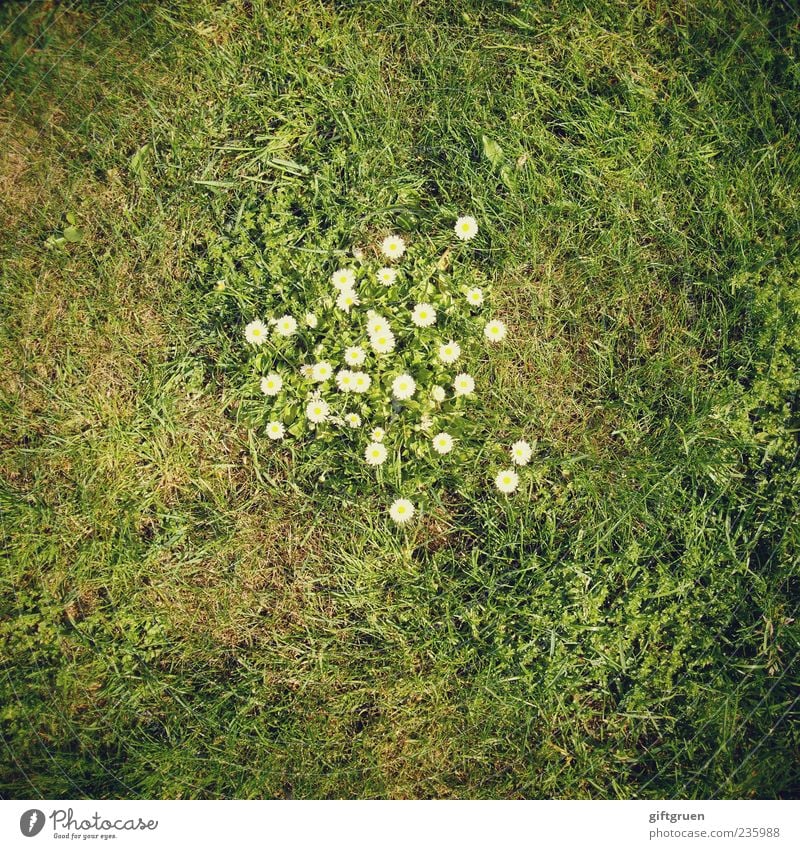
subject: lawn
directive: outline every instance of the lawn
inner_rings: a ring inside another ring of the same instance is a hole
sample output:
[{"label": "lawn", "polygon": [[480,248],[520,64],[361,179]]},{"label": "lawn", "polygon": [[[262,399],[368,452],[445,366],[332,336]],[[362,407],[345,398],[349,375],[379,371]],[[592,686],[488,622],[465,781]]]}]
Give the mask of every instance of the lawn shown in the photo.
[{"label": "lawn", "polygon": [[[3,559],[0,575],[0,792],[4,797],[325,798],[788,798],[799,793],[800,606],[800,20],[788,2],[389,0],[45,2],[0,5],[0,507]],[[217,309],[215,245],[235,255],[242,215],[264,218],[264,254],[323,244],[336,259],[395,230],[420,245],[467,213],[480,223],[471,253],[510,332],[506,344],[487,350],[476,371],[475,423],[504,440],[536,440],[523,487],[511,497],[482,482],[486,469],[465,467],[463,486],[443,479],[429,505],[404,529],[392,525],[381,492],[301,475],[292,453],[249,424],[236,386],[234,349],[246,316]]]}]

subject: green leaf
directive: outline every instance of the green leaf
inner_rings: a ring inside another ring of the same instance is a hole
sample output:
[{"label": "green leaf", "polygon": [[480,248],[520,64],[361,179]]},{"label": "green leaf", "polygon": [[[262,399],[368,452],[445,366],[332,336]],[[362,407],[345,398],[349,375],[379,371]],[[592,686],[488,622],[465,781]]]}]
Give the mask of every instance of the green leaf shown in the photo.
[{"label": "green leaf", "polygon": [[497,142],[483,134],[482,138],[484,155],[489,160],[493,167],[497,168],[503,163],[504,157],[503,150]]},{"label": "green leaf", "polygon": [[63,232],[63,236],[68,242],[75,243],[81,242],[83,238],[83,232],[81,228],[72,225],[65,228]]},{"label": "green leaf", "polygon": [[309,171],[308,167],[294,161],[277,157],[265,161],[265,164],[274,168],[280,170],[297,175],[307,175]]},{"label": "green leaf", "polygon": [[131,157],[129,163],[130,169],[141,185],[145,181],[146,177],[145,168],[152,146],[148,143],[139,148]]},{"label": "green leaf", "polygon": [[514,172],[511,166],[507,162],[501,166],[500,171],[501,180],[507,188],[512,189],[516,186],[516,180]]}]

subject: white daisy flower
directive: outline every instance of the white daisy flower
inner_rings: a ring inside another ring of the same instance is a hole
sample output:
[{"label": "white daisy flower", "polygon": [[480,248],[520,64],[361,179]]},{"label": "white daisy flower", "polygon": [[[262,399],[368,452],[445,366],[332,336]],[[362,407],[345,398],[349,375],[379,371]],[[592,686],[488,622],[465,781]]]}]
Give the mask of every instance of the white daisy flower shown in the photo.
[{"label": "white daisy flower", "polygon": [[327,361],[323,361],[313,364],[311,378],[317,382],[323,382],[329,379],[333,372],[332,366]]},{"label": "white daisy flower", "polygon": [[451,364],[457,361],[461,354],[461,350],[460,345],[456,342],[452,340],[444,344],[440,345],[438,353],[439,359],[446,364]]},{"label": "white daisy flower", "polygon": [[293,335],[297,328],[297,323],[293,316],[287,314],[277,319],[275,326],[275,330],[280,336],[289,337]]},{"label": "white daisy flower", "polygon": [[512,469],[499,471],[495,479],[495,483],[500,492],[508,494],[513,492],[517,489],[519,482],[519,478],[516,472]]},{"label": "white daisy flower", "polygon": [[374,311],[368,312],[367,331],[370,336],[380,335],[392,332],[388,320]]},{"label": "white daisy flower", "polygon": [[246,325],[245,330],[245,337],[247,342],[254,345],[261,345],[266,341],[268,332],[266,325],[261,320],[255,320]]},{"label": "white daisy flower", "polygon": [[371,431],[370,438],[373,442],[382,442],[385,436],[385,432],[383,428],[377,427]]},{"label": "white daisy flower", "polygon": [[353,375],[353,392],[360,394],[367,392],[371,385],[371,379],[370,375],[364,372],[355,372]]},{"label": "white daisy flower", "polygon": [[385,446],[379,442],[372,442],[365,448],[365,460],[368,465],[375,466],[381,465],[386,460],[388,452]]},{"label": "white daisy flower", "polygon": [[348,424],[350,428],[357,428],[361,426],[362,421],[360,415],[354,413],[350,413],[344,416],[344,421]]},{"label": "white daisy flower", "polygon": [[413,378],[406,373],[395,378],[392,384],[392,393],[395,398],[399,400],[408,400],[413,396],[416,390],[416,384]]},{"label": "white daisy flower", "polygon": [[463,241],[467,241],[475,237],[478,231],[478,226],[474,217],[470,216],[462,216],[457,219],[454,229],[457,238]]},{"label": "white daisy flower", "polygon": [[317,316],[313,313],[310,312],[305,315],[304,319],[306,326],[312,329],[316,328],[318,325],[318,321]]},{"label": "white daisy flower", "polygon": [[398,498],[391,504],[389,512],[393,521],[400,525],[404,524],[412,519],[415,511],[414,505],[408,499]]},{"label": "white daisy flower", "polygon": [[269,373],[269,374],[261,378],[260,387],[264,395],[269,396],[275,396],[281,391],[283,384],[281,376],[276,373]]},{"label": "white daisy flower", "polygon": [[322,423],[328,418],[330,411],[329,405],[323,400],[310,401],[306,408],[306,415],[309,420],[314,423]]},{"label": "white daisy flower", "polygon": [[399,235],[388,235],[383,241],[381,245],[381,251],[388,259],[397,259],[401,258],[407,248],[404,241]]},{"label": "white daisy flower", "polygon": [[345,351],[344,356],[345,361],[348,365],[355,366],[361,365],[364,361],[366,356],[364,349],[358,346],[347,347]]},{"label": "white daisy flower", "polygon": [[267,425],[266,432],[268,437],[272,440],[280,440],[284,438],[285,432],[284,424],[282,422],[272,420]]},{"label": "white daisy flower", "polygon": [[387,267],[383,267],[377,270],[376,275],[378,282],[387,287],[391,286],[395,281],[398,273],[395,268]]},{"label": "white daisy flower", "polygon": [[447,454],[453,449],[454,443],[453,437],[449,434],[445,432],[441,432],[433,437],[432,442],[434,450],[441,455]]},{"label": "white daisy flower", "polygon": [[435,402],[440,403],[444,401],[446,397],[446,391],[443,386],[438,385],[434,385],[431,390],[431,396]]},{"label": "white daisy flower", "polygon": [[310,380],[312,378],[313,370],[313,365],[305,364],[300,367],[300,371],[301,375],[304,379]]},{"label": "white daisy flower", "polygon": [[476,287],[468,290],[466,294],[466,299],[471,306],[480,307],[483,303],[484,298],[482,290]]},{"label": "white daisy flower", "polygon": [[433,306],[427,303],[421,303],[416,305],[412,313],[412,322],[418,327],[429,327],[436,323],[436,311]]},{"label": "white daisy flower", "polygon": [[358,306],[360,302],[358,295],[351,289],[346,289],[341,291],[336,301],[336,306],[348,314],[352,306]]},{"label": "white daisy flower", "polygon": [[531,458],[532,454],[532,448],[530,444],[523,440],[521,440],[514,443],[511,447],[510,451],[512,462],[517,465],[523,466],[527,465]]},{"label": "white daisy flower", "polygon": [[370,337],[370,344],[375,352],[381,354],[389,353],[393,351],[395,347],[395,337],[390,331],[382,334],[375,334]]},{"label": "white daisy flower", "polygon": [[349,268],[340,268],[332,274],[331,281],[332,284],[338,291],[351,290],[355,287],[355,273],[353,269]]},{"label": "white daisy flower", "polygon": [[355,383],[354,378],[354,374],[352,371],[345,369],[340,369],[336,375],[336,381],[338,389],[343,392],[348,392],[353,391]]},{"label": "white daisy flower", "polygon": [[506,337],[507,331],[506,325],[500,320],[495,319],[488,322],[487,323],[484,328],[484,334],[486,338],[493,342],[500,342]]},{"label": "white daisy flower", "polygon": [[460,373],[455,378],[453,384],[456,396],[469,395],[473,393],[475,385],[474,380],[468,373]]}]

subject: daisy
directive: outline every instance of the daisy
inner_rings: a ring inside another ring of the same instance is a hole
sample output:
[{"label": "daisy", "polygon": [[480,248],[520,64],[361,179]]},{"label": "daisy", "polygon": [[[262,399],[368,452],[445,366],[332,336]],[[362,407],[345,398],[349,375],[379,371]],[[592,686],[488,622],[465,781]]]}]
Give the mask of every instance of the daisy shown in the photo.
[{"label": "daisy", "polygon": [[348,424],[350,428],[357,428],[361,426],[362,421],[360,415],[354,413],[350,413],[344,416],[344,421]]},{"label": "daisy", "polygon": [[439,385],[434,385],[431,390],[431,396],[435,402],[440,403],[444,401],[446,397],[446,393],[445,388]]},{"label": "daisy", "polygon": [[412,322],[418,327],[428,327],[436,323],[436,311],[429,303],[421,303],[416,305],[412,313]]},{"label": "daisy", "polygon": [[307,380],[311,380],[313,372],[313,366],[305,364],[300,367],[300,372],[302,377]]},{"label": "daisy", "polygon": [[372,442],[365,448],[365,460],[368,465],[375,466],[381,465],[386,459],[388,453],[386,447],[379,442]]},{"label": "daisy", "polygon": [[416,390],[416,384],[413,378],[406,373],[395,378],[392,384],[392,393],[395,398],[399,400],[408,400],[413,396]]},{"label": "daisy", "polygon": [[445,432],[441,432],[432,438],[433,449],[439,454],[442,455],[449,453],[453,449],[454,443],[453,437],[449,434]]},{"label": "daisy", "polygon": [[367,331],[370,336],[380,335],[392,332],[388,320],[373,311],[368,312]]},{"label": "daisy", "polygon": [[516,472],[512,469],[508,469],[499,472],[495,479],[495,483],[500,492],[508,494],[513,492],[517,489],[519,482],[519,478]]},{"label": "daisy", "polygon": [[328,418],[330,411],[329,405],[323,400],[319,400],[315,401],[311,401],[306,408],[306,417],[313,423],[322,423]]},{"label": "daisy", "polygon": [[245,337],[247,342],[254,345],[261,345],[266,341],[268,331],[266,326],[261,320],[254,320],[245,326]]},{"label": "daisy", "polygon": [[456,377],[453,384],[456,396],[467,395],[471,394],[474,390],[475,385],[474,380],[468,373],[459,373]]},{"label": "daisy", "polygon": [[348,392],[353,390],[355,384],[353,371],[345,369],[337,371],[336,377],[336,381],[338,389],[343,392]]},{"label": "daisy", "polygon": [[276,373],[269,373],[269,374],[261,378],[260,387],[264,395],[269,396],[275,396],[281,391],[283,384],[281,376]]},{"label": "daisy", "polygon": [[371,378],[366,372],[355,372],[353,375],[353,391],[360,394],[365,393],[371,387]]},{"label": "daisy", "polygon": [[359,306],[360,301],[356,293],[351,289],[345,289],[340,292],[335,305],[348,314],[352,306]]},{"label": "daisy", "polygon": [[226,283],[224,279],[221,279],[216,282],[215,287],[216,291],[224,291],[226,287]]},{"label": "daisy", "polygon": [[479,288],[470,288],[466,294],[466,299],[471,306],[478,307],[482,305],[484,299],[482,290]]},{"label": "daisy", "polygon": [[475,237],[478,231],[478,226],[474,217],[470,216],[462,216],[457,219],[454,229],[457,238],[463,241],[467,241]]},{"label": "daisy", "polygon": [[494,320],[488,321],[484,328],[484,334],[486,338],[493,342],[500,342],[506,337],[507,331],[506,325],[501,320]]},{"label": "daisy", "polygon": [[377,427],[371,431],[370,438],[373,442],[382,442],[385,436],[385,432],[383,428]]},{"label": "daisy", "polygon": [[415,511],[414,505],[407,499],[401,498],[395,500],[390,507],[390,516],[395,523],[402,525],[412,519]]},{"label": "daisy", "polygon": [[375,334],[370,337],[370,343],[375,352],[380,354],[389,353],[395,349],[395,336],[390,332],[381,334]]},{"label": "daisy", "polygon": [[453,364],[460,357],[461,351],[460,345],[456,342],[451,340],[448,343],[440,345],[438,353],[439,359],[446,364]]},{"label": "daisy", "polygon": [[358,346],[352,346],[354,347],[349,347],[345,350],[344,357],[345,361],[348,365],[355,366],[361,365],[364,361],[366,356],[364,349]]},{"label": "daisy", "polygon": [[316,328],[318,324],[318,320],[315,314],[310,312],[305,315],[304,319],[305,323],[308,327],[312,329]]},{"label": "daisy", "polygon": [[377,270],[376,275],[378,282],[387,287],[391,286],[395,282],[397,275],[397,270],[390,267],[383,267]]},{"label": "daisy", "polygon": [[272,440],[280,440],[284,438],[285,432],[284,424],[279,421],[270,421],[267,425],[266,432],[268,437]]},{"label": "daisy", "polygon": [[383,241],[381,245],[381,251],[388,259],[397,259],[401,258],[407,248],[404,241],[399,235],[388,235]]},{"label": "daisy", "polygon": [[511,447],[510,451],[512,462],[517,465],[523,466],[527,465],[531,458],[532,454],[532,448],[529,443],[523,440],[521,440],[514,443]]},{"label": "daisy", "polygon": [[345,290],[352,290],[355,284],[355,274],[352,268],[341,268],[334,272],[331,278],[331,282],[334,287],[341,292]]},{"label": "daisy", "polygon": [[297,328],[297,322],[292,316],[287,314],[277,319],[275,326],[275,330],[280,336],[289,337],[293,335]]},{"label": "daisy", "polygon": [[331,364],[325,361],[321,361],[313,365],[311,377],[315,382],[323,382],[327,380],[331,377],[333,370]]}]

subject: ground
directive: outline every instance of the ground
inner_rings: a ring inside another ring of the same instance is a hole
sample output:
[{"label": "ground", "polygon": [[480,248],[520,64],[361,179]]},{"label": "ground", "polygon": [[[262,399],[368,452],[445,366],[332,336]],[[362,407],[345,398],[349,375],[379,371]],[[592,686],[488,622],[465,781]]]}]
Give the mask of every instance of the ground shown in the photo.
[{"label": "ground", "polygon": [[[727,2],[481,2],[477,0],[114,3],[4,3],[0,9],[0,339],[2,566],[0,589],[1,794],[14,797],[377,797],[566,798],[787,797],[797,793],[800,542],[798,467],[800,25],[789,5]],[[210,285],[201,270],[206,245],[240,206],[314,188],[315,228],[345,232],[341,249],[367,243],[389,228],[421,233],[467,211],[480,221],[479,261],[513,337],[481,365],[482,415],[499,434],[532,433],[537,442],[529,489],[515,498],[450,492],[406,533],[390,527],[377,500],[294,485],[288,460],[237,419],[206,317]]]}]

